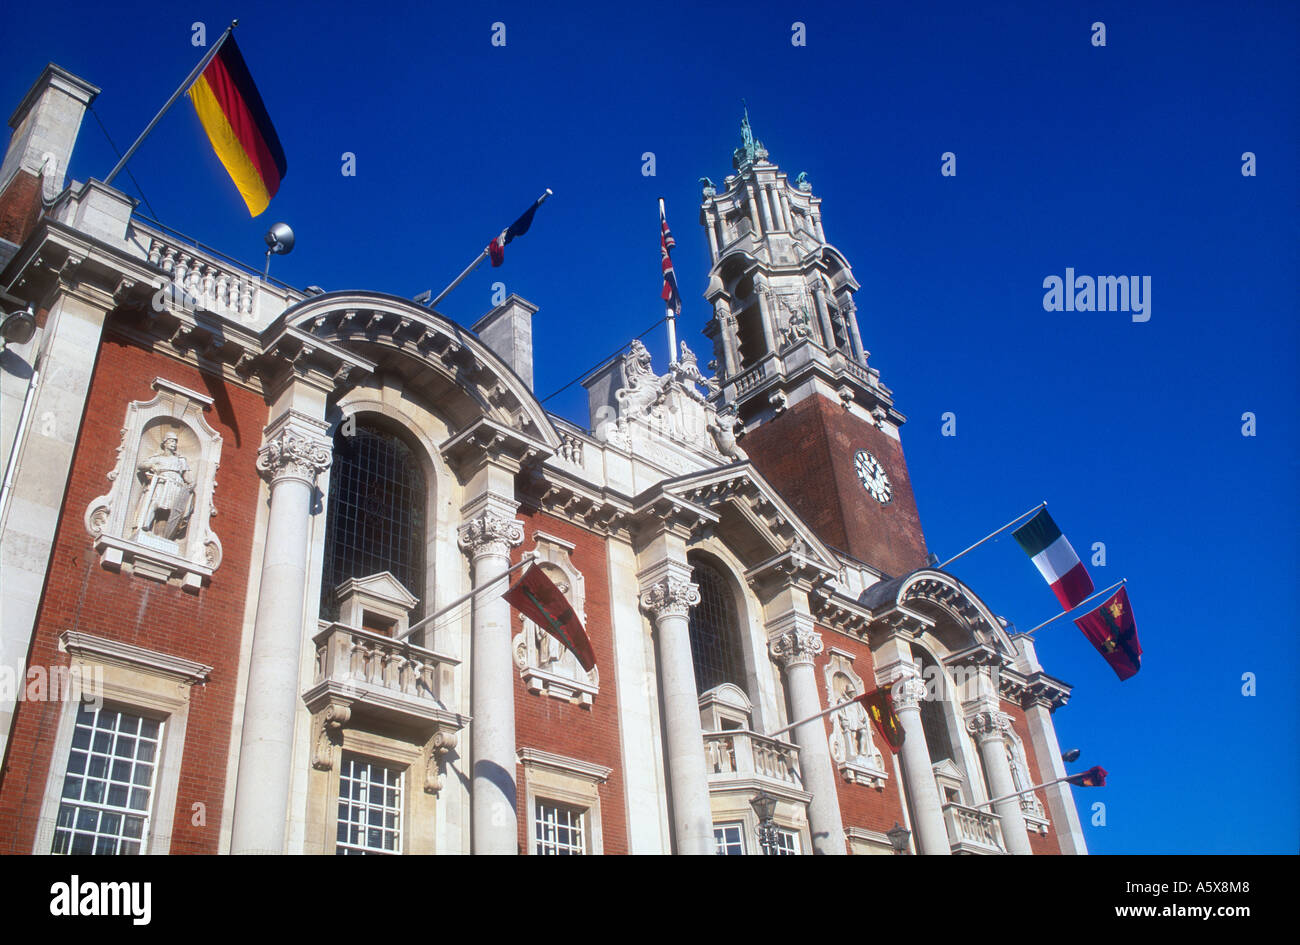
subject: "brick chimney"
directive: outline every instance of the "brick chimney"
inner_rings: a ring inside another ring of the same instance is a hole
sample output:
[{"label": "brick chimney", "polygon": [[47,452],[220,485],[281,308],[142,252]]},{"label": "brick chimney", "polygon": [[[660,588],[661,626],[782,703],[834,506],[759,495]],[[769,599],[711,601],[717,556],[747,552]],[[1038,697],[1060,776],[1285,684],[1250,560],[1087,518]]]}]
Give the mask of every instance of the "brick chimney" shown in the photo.
[{"label": "brick chimney", "polygon": [[[85,111],[101,90],[54,64],[48,64],[10,118],[11,138],[0,169],[0,240],[20,245],[34,227],[42,212],[42,196],[50,201],[62,191],[68,166]],[[7,247],[0,244],[0,255]]]}]

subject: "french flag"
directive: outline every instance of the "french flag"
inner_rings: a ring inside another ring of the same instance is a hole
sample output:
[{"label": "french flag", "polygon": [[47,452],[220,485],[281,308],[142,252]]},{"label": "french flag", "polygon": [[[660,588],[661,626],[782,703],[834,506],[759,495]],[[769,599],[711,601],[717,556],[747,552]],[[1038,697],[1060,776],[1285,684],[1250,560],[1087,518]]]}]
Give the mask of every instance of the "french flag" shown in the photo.
[{"label": "french flag", "polygon": [[1044,507],[1012,535],[1051,587],[1064,609],[1068,611],[1086,599],[1094,591],[1094,585],[1085,567]]},{"label": "french flag", "polygon": [[498,267],[504,263],[504,247],[517,237],[526,234],[531,227],[535,213],[552,191],[548,188],[545,193],[537,200],[513,223],[488,245],[487,250],[493,267]]}]

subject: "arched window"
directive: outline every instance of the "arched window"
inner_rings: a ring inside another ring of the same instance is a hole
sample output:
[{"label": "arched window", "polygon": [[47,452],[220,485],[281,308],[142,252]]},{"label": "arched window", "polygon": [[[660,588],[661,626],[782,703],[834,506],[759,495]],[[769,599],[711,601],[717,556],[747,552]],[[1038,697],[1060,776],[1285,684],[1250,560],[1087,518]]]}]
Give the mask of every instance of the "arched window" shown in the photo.
[{"label": "arched window", "polygon": [[746,686],[738,637],[738,630],[735,606],[725,580],[719,571],[707,563],[692,561],[694,582],[699,586],[700,602],[690,611],[689,634],[698,693],[703,693],[723,683],[732,683],[744,690]]},{"label": "arched window", "polygon": [[338,618],[334,590],[345,580],[388,571],[422,602],[410,615],[412,621],[418,619],[424,598],[426,497],[425,478],[414,450],[398,435],[373,424],[358,422],[354,432],[336,434],[330,478],[324,570],[321,591],[321,615],[328,620]]}]

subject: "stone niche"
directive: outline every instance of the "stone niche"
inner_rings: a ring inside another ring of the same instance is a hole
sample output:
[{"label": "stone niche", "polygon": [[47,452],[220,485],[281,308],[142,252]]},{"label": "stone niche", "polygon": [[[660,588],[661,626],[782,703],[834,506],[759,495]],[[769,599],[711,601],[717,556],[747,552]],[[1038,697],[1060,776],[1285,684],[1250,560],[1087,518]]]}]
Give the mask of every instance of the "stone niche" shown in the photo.
[{"label": "stone niche", "polygon": [[221,435],[209,426],[203,414],[212,406],[212,399],[160,377],[151,382],[156,394],[152,400],[128,403],[115,466],[107,475],[111,483],[109,491],[90,502],[83,521],[105,568],[179,586],[190,593],[198,593],[222,562],[222,544],[209,523],[217,513],[213,500],[222,445]]},{"label": "stone niche", "polygon": [[[832,758],[842,777],[849,782],[881,787],[887,779],[882,752],[874,743],[873,725],[865,708],[859,704],[852,704],[831,714],[832,726],[830,745]],[[865,683],[853,670],[853,655],[831,647],[830,657],[823,669],[828,705],[840,704],[862,694],[865,690]]]},{"label": "stone niche", "polygon": [[[589,707],[599,691],[599,669],[594,667],[589,674],[582,668],[574,654],[530,619],[520,613],[521,630],[512,638],[515,662],[529,692],[545,695]],[[573,564],[570,555],[576,546],[540,531],[535,534],[536,548],[535,562],[557,586],[572,606],[579,619],[585,624],[585,581],[583,575]]]}]

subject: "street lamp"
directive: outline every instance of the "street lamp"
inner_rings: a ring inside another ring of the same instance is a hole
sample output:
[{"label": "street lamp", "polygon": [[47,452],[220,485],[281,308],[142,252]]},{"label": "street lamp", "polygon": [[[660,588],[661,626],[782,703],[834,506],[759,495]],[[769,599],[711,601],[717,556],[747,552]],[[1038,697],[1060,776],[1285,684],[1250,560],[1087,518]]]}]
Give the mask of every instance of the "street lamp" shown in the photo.
[{"label": "street lamp", "polygon": [[906,852],[910,839],[910,830],[902,826],[896,821],[894,826],[886,832],[886,834],[896,855],[902,855]]},{"label": "street lamp", "polygon": [[0,351],[9,344],[25,344],[30,341],[35,332],[36,324],[32,308],[29,304],[26,309],[7,315],[0,316]]},{"label": "street lamp", "polygon": [[773,818],[777,802],[777,798],[761,790],[750,802],[758,818],[757,836],[764,855],[772,855],[777,843],[777,827]]}]

